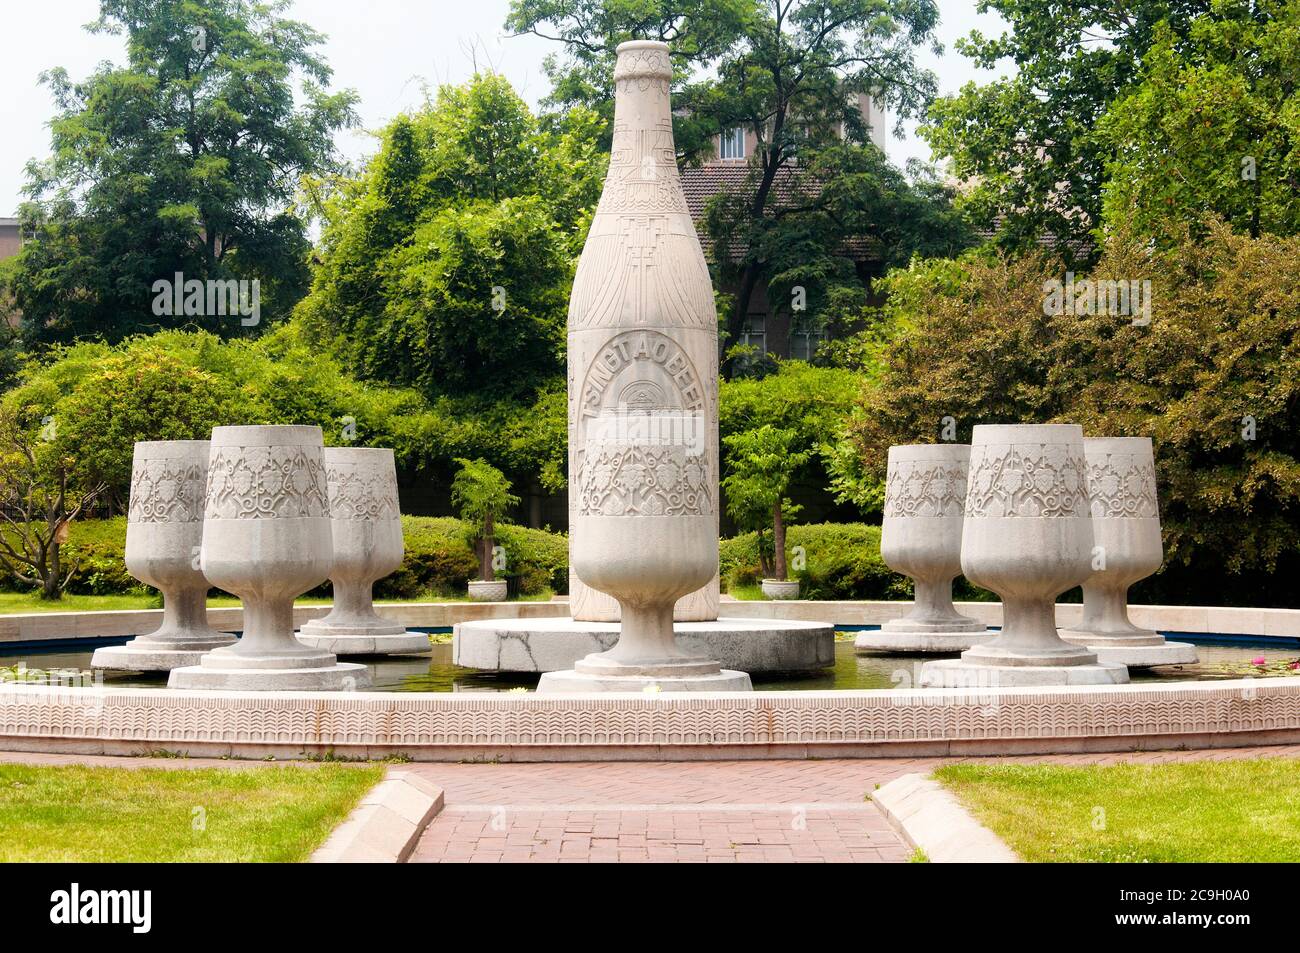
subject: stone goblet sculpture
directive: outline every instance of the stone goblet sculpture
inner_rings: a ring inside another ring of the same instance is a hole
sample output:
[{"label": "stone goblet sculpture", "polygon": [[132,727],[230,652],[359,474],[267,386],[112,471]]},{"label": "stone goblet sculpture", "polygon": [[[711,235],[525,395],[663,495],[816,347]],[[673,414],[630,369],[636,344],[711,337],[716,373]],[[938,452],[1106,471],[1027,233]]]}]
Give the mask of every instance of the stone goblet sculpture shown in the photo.
[{"label": "stone goblet sculpture", "polygon": [[143,441],[135,443],[124,560],[129,573],[140,581],[159,589],[163,596],[163,620],[160,628],[120,646],[97,648],[92,658],[92,667],[136,671],[165,671],[196,664],[205,652],[235,642],[234,636],[213,630],[207,625],[206,598],[210,585],[196,565],[202,540],[204,499],[210,450],[208,441]]},{"label": "stone goblet sculpture", "polygon": [[212,584],[238,596],[243,604],[243,634],[236,644],[210,651],[195,666],[173,669],[169,682],[171,688],[251,690],[336,690],[368,687],[368,672],[362,664],[338,663],[334,654],[301,644],[293,637],[293,599],[327,579],[334,561],[321,429],[307,426],[232,426],[213,429],[205,508],[201,569]]},{"label": "stone goblet sculpture", "polygon": [[1078,625],[1062,630],[1061,637],[1069,643],[1087,646],[1102,661],[1137,666],[1195,663],[1198,657],[1194,644],[1167,641],[1159,633],[1136,626],[1128,618],[1127,589],[1160,568],[1163,557],[1153,452],[1150,437],[1085,438],[1087,481],[1095,541],[1092,575],[1083,584],[1083,619]]},{"label": "stone goblet sculpture", "polygon": [[974,428],[961,545],[961,569],[971,581],[997,593],[1003,600],[1003,627],[996,637],[964,652],[960,658],[925,663],[920,674],[921,687],[1005,687],[1042,685],[1127,683],[1126,666],[1098,663],[1096,655],[1083,647],[1065,643],[1057,634],[1054,598],[1090,577],[1093,534],[1087,495],[1082,428],[1074,424],[1047,425],[979,425]]},{"label": "stone goblet sculpture", "polygon": [[[588,422],[585,462],[578,476],[578,508],[583,545],[574,551],[574,570],[586,585],[611,596],[620,603],[620,638],[613,648],[581,658],[572,670],[545,673],[538,684],[538,692],[591,691],[746,691],[752,688],[748,674],[722,669],[718,661],[686,652],[678,645],[673,626],[676,600],[706,584],[718,570],[715,496],[702,455],[674,435],[698,432],[699,418],[689,413],[641,415],[609,414]],[[648,440],[644,430],[654,430],[658,439]]]},{"label": "stone goblet sculpture", "polygon": [[886,622],[879,630],[861,632],[854,641],[856,650],[920,653],[958,653],[995,635],[981,623],[958,613],[951,600],[952,580],[961,574],[961,540],[970,446],[962,444],[892,446],[889,450],[881,544],[881,557],[890,568],[914,579],[914,608],[904,617]]},{"label": "stone goblet sculpture", "polygon": [[334,560],[330,575],[333,585],[333,607],[325,617],[305,623],[297,636],[301,643],[340,655],[409,654],[429,651],[429,637],[378,616],[373,606],[372,584],[400,568],[404,551],[393,450],[373,448],[325,448],[324,455],[330,507]]}]

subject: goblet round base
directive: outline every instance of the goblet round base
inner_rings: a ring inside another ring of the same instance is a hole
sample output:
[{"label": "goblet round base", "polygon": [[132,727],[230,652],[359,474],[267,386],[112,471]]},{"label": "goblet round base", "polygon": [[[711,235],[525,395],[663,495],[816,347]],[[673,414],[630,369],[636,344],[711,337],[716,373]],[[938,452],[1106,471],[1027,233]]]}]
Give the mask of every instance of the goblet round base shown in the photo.
[{"label": "goblet round base", "polygon": [[981,627],[971,631],[892,630],[883,627],[879,630],[864,631],[855,636],[855,651],[903,654],[956,654],[967,650],[996,636],[997,632]]},{"label": "goblet round base", "polygon": [[544,673],[538,683],[537,692],[541,694],[598,692],[664,693],[685,692],[747,692],[753,690],[749,675],[743,672],[721,669],[712,674],[665,676],[608,676],[569,670]]},{"label": "goblet round base", "polygon": [[1125,639],[1102,639],[1088,638],[1086,633],[1062,633],[1062,637],[1068,641],[1087,646],[1088,651],[1095,653],[1100,663],[1117,663],[1132,667],[1146,668],[1168,665],[1195,664],[1199,659],[1197,648],[1193,643],[1167,641],[1160,637],[1154,642]]},{"label": "goblet round base", "polygon": [[1004,667],[1064,667],[1096,664],[1096,655],[1087,648],[1058,641],[1059,646],[1042,648],[1004,647],[997,644],[997,637],[963,652],[962,659],[973,664]]},{"label": "goblet round base", "polygon": [[1153,647],[1165,644],[1165,638],[1155,631],[1133,627],[1124,631],[1097,631],[1080,628],[1061,629],[1058,634],[1062,640],[1072,644],[1089,646],[1098,645],[1105,645],[1117,647],[1133,647],[1140,646]]},{"label": "goblet round base", "polygon": [[394,655],[422,654],[431,650],[428,636],[424,633],[406,630],[403,626],[382,626],[386,631],[370,631],[363,627],[344,627],[318,626],[308,622],[296,636],[297,640],[308,647],[319,649],[337,656]]},{"label": "goblet round base", "polygon": [[574,671],[581,674],[605,677],[638,677],[663,678],[717,675],[721,670],[721,663],[703,656],[689,656],[685,655],[661,658],[639,658],[625,662],[606,653],[592,653],[574,664]]},{"label": "goblet round base", "polygon": [[1122,664],[1100,663],[1066,666],[1057,665],[1021,666],[987,665],[972,663],[964,656],[959,659],[949,659],[927,662],[922,666],[918,685],[923,688],[937,688],[987,689],[1044,686],[1125,684],[1129,682],[1128,669]]},{"label": "goblet round base", "polygon": [[959,616],[955,618],[930,621],[918,620],[906,617],[890,620],[882,624],[881,630],[893,633],[958,633],[981,634],[988,631],[986,625],[975,620]]},{"label": "goblet round base", "polygon": [[345,691],[364,690],[370,686],[370,677],[366,666],[354,663],[336,663],[319,667],[297,668],[222,668],[209,665],[210,653],[201,665],[173,669],[168,682],[168,688],[182,689],[244,691]]},{"label": "goblet round base", "polygon": [[106,646],[95,650],[91,662],[91,668],[141,672],[170,671],[177,668],[199,664],[204,654],[215,649],[235,643],[234,636],[213,632],[213,639],[156,640],[151,636],[138,637],[122,646]]}]

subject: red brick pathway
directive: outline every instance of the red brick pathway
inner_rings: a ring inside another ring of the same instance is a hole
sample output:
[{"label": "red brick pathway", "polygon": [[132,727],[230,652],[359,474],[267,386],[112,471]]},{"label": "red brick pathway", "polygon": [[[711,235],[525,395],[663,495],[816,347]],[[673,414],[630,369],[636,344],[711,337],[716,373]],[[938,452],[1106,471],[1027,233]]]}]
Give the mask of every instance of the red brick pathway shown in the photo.
[{"label": "red brick pathway", "polygon": [[[867,797],[874,788],[904,773],[929,772],[941,764],[969,759],[843,759],[839,760],[664,763],[637,762],[537,764],[421,764],[407,766],[445,789],[446,808],[428,827],[410,861],[414,862],[750,862],[902,862],[912,854]],[[1300,758],[1299,745],[1214,750],[979,759],[984,761],[1080,764],[1145,763],[1272,756]]]}]

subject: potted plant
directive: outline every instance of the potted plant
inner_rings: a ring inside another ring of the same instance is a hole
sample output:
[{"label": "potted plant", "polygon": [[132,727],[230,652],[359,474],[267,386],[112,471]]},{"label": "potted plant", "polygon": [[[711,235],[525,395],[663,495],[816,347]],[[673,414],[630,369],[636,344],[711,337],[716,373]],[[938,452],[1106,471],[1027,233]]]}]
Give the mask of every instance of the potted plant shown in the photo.
[{"label": "potted plant", "polygon": [[[786,554],[786,522],[797,514],[798,509],[786,496],[793,473],[810,459],[811,451],[794,449],[799,441],[797,431],[767,425],[730,435],[723,440],[728,456],[728,475],[722,482],[729,514],[743,528],[757,531],[763,593],[771,599],[797,599],[799,592],[799,582],[788,578]],[[765,531],[769,524],[772,530],[770,559],[765,544]]]},{"label": "potted plant", "polygon": [[511,484],[502,472],[481,458],[470,460],[458,458],[459,470],[453,480],[451,491],[452,502],[470,528],[479,560],[479,578],[468,582],[468,594],[472,601],[504,601],[507,594],[507,581],[495,579],[494,552],[495,525],[509,507],[518,503],[520,498],[510,492]]}]

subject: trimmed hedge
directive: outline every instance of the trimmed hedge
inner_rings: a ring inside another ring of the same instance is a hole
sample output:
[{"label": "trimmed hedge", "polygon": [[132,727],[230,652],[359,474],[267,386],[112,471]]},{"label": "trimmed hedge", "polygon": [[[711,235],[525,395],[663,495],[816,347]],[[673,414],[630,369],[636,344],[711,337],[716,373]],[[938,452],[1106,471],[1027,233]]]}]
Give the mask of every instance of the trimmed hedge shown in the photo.
[{"label": "trimmed hedge", "polygon": [[[802,547],[807,561],[805,569],[790,572],[801,584],[800,597],[808,599],[901,599],[910,597],[910,581],[893,573],[880,558],[880,527],[863,524],[826,524],[792,525],[787,532],[787,552],[793,564],[795,557],[795,547]],[[758,554],[757,533],[751,532],[721,541],[721,575],[726,587],[756,585],[761,582]]]},{"label": "trimmed hedge", "polygon": [[[477,563],[465,525],[459,519],[404,516],[405,558],[401,569],[374,585],[377,598],[415,598],[430,594],[463,595],[467,581],[477,572]],[[124,561],[126,519],[76,521],[69,529],[69,538],[61,553],[67,566],[80,563],[67,589],[70,593],[101,595],[140,593],[147,589],[127,573]],[[567,536],[503,523],[497,526],[497,543],[505,548],[507,565],[502,577],[517,576],[520,594],[537,594],[548,588],[559,594],[568,590]],[[11,577],[0,579],[0,588],[18,588]],[[329,592],[328,583],[316,592]]]},{"label": "trimmed hedge", "polygon": [[[800,581],[802,599],[911,599],[912,581],[891,571],[880,558],[880,527],[871,525],[826,523],[790,526],[787,541],[792,559],[794,547],[804,547],[807,567],[791,574]],[[478,568],[467,526],[456,518],[403,516],[405,556],[401,569],[375,584],[375,595],[380,598],[413,599],[431,595],[461,595]],[[65,563],[80,562],[67,591],[100,596],[148,591],[125,571],[124,559],[126,518],[74,522],[64,549]],[[497,525],[497,543],[505,548],[507,564],[503,577],[517,576],[520,595],[536,594],[548,588],[555,593],[568,592],[568,539],[565,535],[508,524]],[[761,583],[755,532],[720,541],[721,575],[725,588]],[[993,597],[959,578],[953,587],[957,599],[987,599]],[[0,588],[15,588],[12,579],[0,579]],[[328,583],[315,593],[329,593]]]},{"label": "trimmed hedge", "polygon": [[[856,523],[793,525],[787,530],[787,553],[793,563],[795,547],[803,547],[807,562],[805,569],[790,573],[801,582],[800,598],[814,600],[911,600],[913,592],[911,580],[890,570],[880,557],[880,526]],[[761,584],[756,533],[750,532],[721,542],[721,573],[724,588]],[[961,600],[987,600],[995,597],[960,578],[954,584],[954,597]]]},{"label": "trimmed hedge", "polygon": [[[449,517],[425,517],[403,516],[403,527],[406,551],[403,566],[394,574],[376,583],[375,594],[382,598],[414,598],[427,593],[463,595],[467,582],[478,572],[478,562],[471,545],[471,537],[462,521]],[[525,595],[538,593],[548,588],[557,593],[567,592],[568,574],[568,538],[564,535],[508,524],[498,524],[495,528],[496,543],[505,549],[507,566],[501,577],[518,576],[519,593]]]}]

